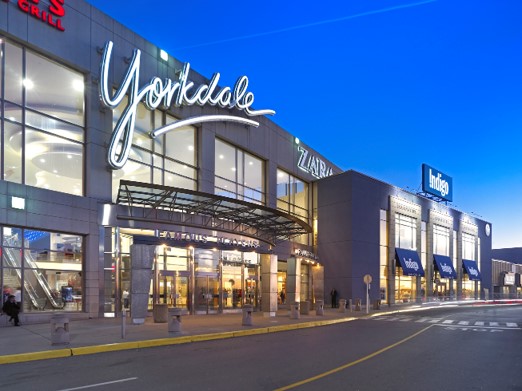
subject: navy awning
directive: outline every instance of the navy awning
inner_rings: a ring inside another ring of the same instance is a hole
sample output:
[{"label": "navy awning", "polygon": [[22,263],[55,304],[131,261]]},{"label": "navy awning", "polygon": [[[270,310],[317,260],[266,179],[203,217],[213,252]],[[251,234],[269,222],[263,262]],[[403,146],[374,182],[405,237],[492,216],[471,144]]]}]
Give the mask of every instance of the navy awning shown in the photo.
[{"label": "navy awning", "polygon": [[396,258],[400,267],[403,269],[403,274],[409,276],[424,276],[424,271],[418,254],[416,251],[404,249],[396,248],[395,250],[396,254]]},{"label": "navy awning", "polygon": [[478,269],[476,261],[463,259],[462,262],[464,270],[468,275],[470,280],[475,280],[479,281],[481,280],[480,273]]},{"label": "navy awning", "polygon": [[435,265],[435,269],[439,271],[441,278],[446,278],[453,279],[457,278],[457,274],[454,268],[451,260],[449,256],[438,255],[434,254],[433,256]]}]

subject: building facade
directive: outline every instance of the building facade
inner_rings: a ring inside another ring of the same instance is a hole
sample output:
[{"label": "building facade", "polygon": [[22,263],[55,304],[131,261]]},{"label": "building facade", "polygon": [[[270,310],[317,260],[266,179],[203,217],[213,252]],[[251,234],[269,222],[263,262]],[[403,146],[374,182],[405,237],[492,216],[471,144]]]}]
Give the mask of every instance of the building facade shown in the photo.
[{"label": "building facade", "polygon": [[127,307],[138,324],[155,308],[176,307],[190,314],[237,311],[247,304],[270,315],[286,303],[325,300],[333,287],[346,299],[364,297],[364,275],[373,276],[369,297],[391,303],[432,298],[479,298],[490,286],[490,224],[352,171],[345,172],[270,120],[273,109],[255,107],[247,76],[240,76],[234,86],[220,85],[219,74],[201,75],[82,0],[59,2],[0,2],[0,172],[0,237],[2,259],[0,277],[4,295],[18,293],[26,321],[44,321],[57,311],[67,311],[72,318],[116,316]]},{"label": "building facade", "polygon": [[486,297],[491,290],[491,224],[423,196],[400,189],[355,171],[349,171],[318,181],[318,254],[325,269],[325,292],[335,288],[342,298],[366,301],[366,290],[365,275],[371,276],[369,295],[370,300],[380,300],[384,303],[419,302],[438,300],[477,299]]},{"label": "building facade", "polygon": [[521,278],[522,272],[522,248],[514,248],[492,249],[492,296],[489,298],[496,299],[518,299],[522,298],[522,282]]}]

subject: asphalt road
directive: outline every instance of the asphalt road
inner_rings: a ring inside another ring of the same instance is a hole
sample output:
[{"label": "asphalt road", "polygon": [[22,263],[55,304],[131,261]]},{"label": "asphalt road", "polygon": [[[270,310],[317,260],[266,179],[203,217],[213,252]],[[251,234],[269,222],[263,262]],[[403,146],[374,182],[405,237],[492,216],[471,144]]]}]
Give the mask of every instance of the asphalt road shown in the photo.
[{"label": "asphalt road", "polygon": [[482,307],[450,307],[442,309],[383,316],[330,326],[157,348],[116,352],[0,366],[0,389],[51,391],[75,390],[116,391],[149,390],[329,390],[439,390],[522,390],[522,306],[486,306]]}]

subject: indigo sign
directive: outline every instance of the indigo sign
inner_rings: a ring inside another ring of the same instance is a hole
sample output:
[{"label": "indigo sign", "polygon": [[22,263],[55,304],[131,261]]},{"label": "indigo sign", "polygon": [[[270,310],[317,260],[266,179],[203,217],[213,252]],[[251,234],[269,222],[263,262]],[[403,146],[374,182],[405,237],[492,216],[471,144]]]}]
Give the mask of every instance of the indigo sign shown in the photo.
[{"label": "indigo sign", "polygon": [[424,192],[440,198],[443,200],[452,202],[453,198],[452,178],[437,170],[423,163],[422,168],[423,173],[422,188]]}]

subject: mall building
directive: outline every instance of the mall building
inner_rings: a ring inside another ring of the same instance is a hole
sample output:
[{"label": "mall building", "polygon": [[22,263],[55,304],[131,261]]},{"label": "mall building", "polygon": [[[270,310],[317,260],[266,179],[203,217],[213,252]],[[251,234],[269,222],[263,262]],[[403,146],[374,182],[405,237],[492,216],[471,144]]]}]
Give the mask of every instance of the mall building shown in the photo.
[{"label": "mall building", "polygon": [[353,171],[345,171],[271,121],[273,109],[256,107],[247,76],[240,76],[234,86],[222,85],[218,69],[214,75],[201,75],[84,1],[68,2],[0,2],[0,124],[1,128],[0,185],[1,281],[4,299],[10,293],[19,295],[26,323],[45,321],[56,311],[66,311],[72,318],[116,316],[127,307],[136,323],[142,322],[154,307],[180,308],[189,315],[239,311],[247,304],[269,316],[290,303],[328,301],[334,287],[342,299],[365,298],[367,274],[372,276],[369,299],[389,303],[483,297],[491,288],[491,224],[446,206],[447,198],[408,192]]}]

